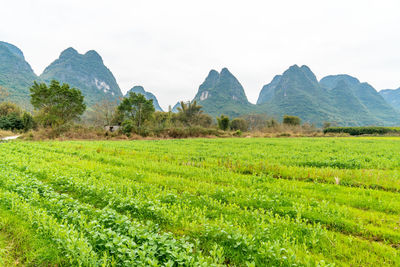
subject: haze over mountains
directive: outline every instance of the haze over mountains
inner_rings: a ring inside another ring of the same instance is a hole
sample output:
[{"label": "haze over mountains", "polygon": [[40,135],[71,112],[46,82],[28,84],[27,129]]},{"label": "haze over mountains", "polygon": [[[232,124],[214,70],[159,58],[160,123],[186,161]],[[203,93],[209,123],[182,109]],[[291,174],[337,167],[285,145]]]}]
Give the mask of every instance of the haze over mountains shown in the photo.
[{"label": "haze over mountains", "polygon": [[[203,111],[214,117],[223,114],[235,117],[247,114],[266,114],[279,120],[285,114],[299,116],[303,121],[320,125],[324,122],[335,122],[339,125],[400,125],[400,88],[396,90],[383,90],[379,93],[370,85],[348,75],[331,75],[318,80],[309,67],[293,65],[282,74],[275,76],[271,82],[262,87],[256,104],[249,103],[243,87],[233,74],[225,67],[221,71],[211,70],[199,88],[193,99],[203,106]],[[13,45],[0,41],[0,85],[8,89],[9,93],[9,99],[25,107],[29,107],[29,88],[34,80],[41,82],[48,82],[55,79],[68,84],[81,90],[89,107],[105,99],[110,100],[119,100],[123,95],[113,74],[104,64],[102,58],[96,51],[92,50],[80,55],[74,48],[69,48],[63,51],[58,58],[48,66],[40,76],[36,75],[25,59],[22,51]],[[135,86],[127,92],[142,93],[147,99],[152,99],[156,110],[163,111],[155,95],[144,90],[143,86]],[[177,110],[175,104],[173,111]]]}]

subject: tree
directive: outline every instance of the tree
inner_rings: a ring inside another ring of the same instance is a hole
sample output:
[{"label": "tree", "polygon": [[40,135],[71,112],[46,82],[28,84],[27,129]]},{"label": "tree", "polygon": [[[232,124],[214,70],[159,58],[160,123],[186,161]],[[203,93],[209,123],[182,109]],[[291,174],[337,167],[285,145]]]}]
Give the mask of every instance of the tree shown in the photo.
[{"label": "tree", "polygon": [[117,106],[117,102],[105,99],[100,102],[95,104],[92,109],[90,113],[90,119],[93,124],[99,126],[106,126],[111,125],[115,117],[116,110]]},{"label": "tree", "polygon": [[9,102],[2,102],[4,103],[0,103],[0,117],[5,116],[7,116],[11,114],[15,114],[18,116],[20,116],[22,112],[21,108],[17,105],[13,103]]},{"label": "tree", "polygon": [[300,118],[296,116],[284,115],[283,120],[283,124],[295,126],[300,125],[301,121],[301,119]]},{"label": "tree", "polygon": [[186,103],[182,101],[180,103],[181,107],[178,107],[178,114],[180,118],[181,121],[187,125],[191,125],[195,123],[199,115],[202,114],[202,109],[201,111],[202,106],[198,105],[196,99],[195,101]]},{"label": "tree", "polygon": [[38,112],[40,121],[46,126],[50,126],[54,128],[64,125],[77,119],[82,115],[86,108],[84,101],[84,97],[81,92],[81,91],[75,88],[71,88],[67,83],[61,84],[57,81],[53,79],[48,87],[45,83],[40,83],[34,82],[33,86],[30,88],[31,96],[31,103]]},{"label": "tree", "polygon": [[235,130],[239,130],[243,132],[247,131],[248,129],[248,124],[246,120],[242,118],[236,118],[231,121],[231,129]]},{"label": "tree", "polygon": [[23,130],[26,132],[35,127],[35,122],[31,114],[27,112],[25,112],[22,117]]},{"label": "tree", "polygon": [[0,86],[0,102],[6,101],[5,100],[8,96],[9,95],[8,90],[4,87]]},{"label": "tree", "polygon": [[218,125],[220,129],[225,131],[229,129],[230,122],[229,117],[222,114],[220,117],[217,117]]},{"label": "tree", "polygon": [[155,110],[152,99],[146,99],[143,94],[137,94],[133,92],[130,92],[128,97],[124,98],[118,107],[118,111],[122,114],[125,119],[131,120],[138,131],[140,131],[142,125],[145,121],[150,119]]}]

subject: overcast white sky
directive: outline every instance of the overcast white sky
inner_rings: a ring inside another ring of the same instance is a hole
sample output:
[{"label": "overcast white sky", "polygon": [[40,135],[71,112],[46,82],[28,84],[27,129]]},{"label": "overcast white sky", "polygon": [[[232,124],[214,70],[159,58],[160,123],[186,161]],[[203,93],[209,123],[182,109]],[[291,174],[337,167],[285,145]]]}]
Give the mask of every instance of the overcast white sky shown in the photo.
[{"label": "overcast white sky", "polygon": [[263,85],[270,82],[274,75],[280,74],[293,64],[308,65],[319,79],[328,74],[346,73],[368,82],[377,89],[400,88],[400,0],[283,0],[279,1],[237,0],[142,0],[131,1],[115,0],[0,0],[0,40],[12,43],[20,48],[36,73],[41,74],[45,67],[57,58],[62,50],[72,46],[81,53],[94,49],[101,55],[106,65],[113,73],[124,93],[134,85],[142,85],[157,96],[162,107],[166,108],[180,100],[191,100],[210,70],[226,67],[237,77],[244,87],[249,100],[254,103]]}]

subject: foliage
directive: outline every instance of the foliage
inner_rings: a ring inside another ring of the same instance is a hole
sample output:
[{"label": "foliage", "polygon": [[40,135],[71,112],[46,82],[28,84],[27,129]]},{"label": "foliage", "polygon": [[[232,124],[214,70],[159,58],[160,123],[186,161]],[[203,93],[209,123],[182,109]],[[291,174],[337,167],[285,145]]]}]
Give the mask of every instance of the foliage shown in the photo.
[{"label": "foliage", "polygon": [[283,120],[283,124],[292,125],[300,125],[301,121],[301,119],[300,118],[296,116],[284,115]]},{"label": "foliage", "polygon": [[50,126],[54,128],[61,127],[70,122],[77,119],[82,115],[86,108],[84,102],[84,98],[80,90],[74,88],[70,88],[68,84],[61,84],[57,81],[53,79],[48,87],[45,83],[40,83],[34,82],[33,86],[30,88],[31,94],[31,103],[38,112],[39,116],[38,117],[44,126]]},{"label": "foliage", "polygon": [[220,117],[217,117],[218,126],[221,130],[225,131],[229,129],[230,125],[230,121],[229,117],[222,114]]},{"label": "foliage", "polygon": [[234,130],[240,130],[242,132],[246,132],[248,129],[248,124],[246,120],[242,118],[236,118],[231,121],[231,129]]},{"label": "foliage", "polygon": [[0,103],[0,129],[7,130],[22,130],[27,131],[31,129],[36,125],[31,114],[27,112],[22,112],[21,108],[17,105],[13,103],[8,102]]},{"label": "foliage", "polygon": [[131,120],[125,120],[121,125],[121,130],[125,135],[130,136],[131,133],[133,132],[134,126]]},{"label": "foliage", "polygon": [[23,129],[26,132],[36,127],[36,124],[33,117],[30,113],[26,112],[24,112],[24,113],[21,119],[22,119]]},{"label": "foliage", "polygon": [[370,126],[366,127],[329,127],[324,129],[323,132],[326,133],[347,133],[351,135],[380,135],[389,134],[393,133],[398,134],[400,133],[400,127],[385,127]]},{"label": "foliage", "polygon": [[145,121],[150,119],[155,110],[153,104],[153,99],[146,99],[144,95],[130,92],[128,97],[124,98],[118,107],[118,111],[122,114],[125,120],[131,120],[137,132],[140,133],[142,125]]},{"label": "foliage", "polygon": [[7,130],[20,130],[24,128],[24,124],[22,119],[16,114],[14,113],[12,113],[6,116],[1,116],[0,119],[0,129]]},{"label": "foliage", "polygon": [[16,114],[14,115],[20,116],[22,112],[21,108],[16,104],[15,103],[7,102],[4,102],[0,103],[0,117],[2,116],[6,116],[12,114]]},{"label": "foliage", "polygon": [[[23,220],[22,228],[31,227],[33,240],[46,239],[66,262],[60,265],[85,266],[238,266],[398,266],[400,261],[396,246],[400,240],[400,235],[397,229],[400,209],[398,174],[400,164],[398,138],[288,138],[199,139],[120,142],[12,142],[3,144],[0,153],[0,221],[10,214],[19,220]],[[55,262],[49,262],[46,266],[54,266]]]},{"label": "foliage", "polygon": [[202,112],[202,106],[198,105],[196,100],[192,102],[186,102],[186,103],[182,101],[180,103],[180,107],[178,107],[178,114],[179,118],[182,122],[188,126],[190,125],[194,125],[197,121]]}]

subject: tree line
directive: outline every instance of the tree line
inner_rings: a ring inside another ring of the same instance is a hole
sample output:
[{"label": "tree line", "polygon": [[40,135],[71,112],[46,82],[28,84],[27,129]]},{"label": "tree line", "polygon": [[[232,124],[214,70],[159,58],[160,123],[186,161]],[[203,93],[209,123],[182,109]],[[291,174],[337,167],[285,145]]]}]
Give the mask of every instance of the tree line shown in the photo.
[{"label": "tree line", "polygon": [[[73,125],[78,123],[100,128],[107,126],[119,126],[119,132],[128,136],[135,134],[144,136],[151,135],[165,135],[173,137],[182,137],[194,135],[213,135],[221,131],[235,131],[235,135],[241,135],[242,132],[258,130],[267,127],[273,127],[279,124],[276,120],[261,114],[253,114],[231,119],[223,114],[215,118],[203,112],[202,107],[196,101],[190,102],[181,102],[177,113],[155,111],[152,99],[146,99],[144,95],[131,92],[124,98],[119,101],[112,101],[105,99],[92,107],[87,107],[84,101],[84,97],[79,89],[72,88],[67,84],[53,80],[48,84],[35,82],[30,88],[30,102],[33,108],[33,114],[20,108],[15,104],[5,101],[8,92],[0,86],[0,129],[26,131],[40,127],[50,129],[57,135],[69,130]],[[300,117],[284,115],[283,124],[296,126],[301,124]]]}]

